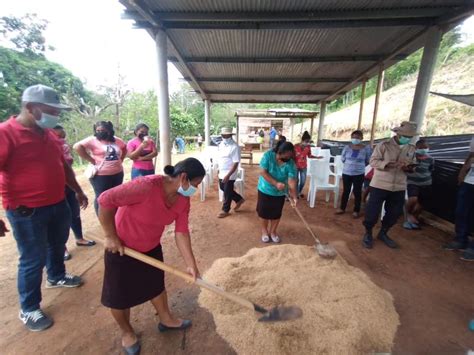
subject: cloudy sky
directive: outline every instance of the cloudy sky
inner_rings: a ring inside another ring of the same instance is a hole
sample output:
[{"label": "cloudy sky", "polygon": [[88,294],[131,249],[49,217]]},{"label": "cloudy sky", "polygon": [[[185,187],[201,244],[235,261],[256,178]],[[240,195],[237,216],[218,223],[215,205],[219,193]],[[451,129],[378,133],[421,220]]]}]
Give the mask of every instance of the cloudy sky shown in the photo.
[{"label": "cloudy sky", "polygon": [[[116,0],[0,0],[0,15],[6,15],[21,16],[27,13],[36,13],[41,18],[47,19],[50,23],[46,35],[48,43],[57,49],[46,54],[48,58],[61,64],[70,70],[77,76],[84,80],[89,88],[94,89],[100,85],[112,85],[117,79],[118,72],[125,76],[127,84],[135,90],[142,91],[155,88],[156,76],[156,53],[153,40],[146,31],[132,29],[132,21],[127,21],[120,18],[124,7]],[[474,42],[474,17],[472,17],[462,26],[466,39],[466,43]],[[180,75],[173,65],[169,64],[170,91],[178,88]]]}]

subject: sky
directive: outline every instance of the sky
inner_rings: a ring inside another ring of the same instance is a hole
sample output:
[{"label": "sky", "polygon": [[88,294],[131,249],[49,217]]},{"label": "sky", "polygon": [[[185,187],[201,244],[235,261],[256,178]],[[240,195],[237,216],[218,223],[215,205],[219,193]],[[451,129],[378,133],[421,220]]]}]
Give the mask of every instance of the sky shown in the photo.
[{"label": "sky", "polygon": [[[144,91],[155,88],[157,75],[156,50],[153,40],[146,31],[132,28],[133,20],[121,20],[121,14],[124,8],[117,0],[0,0],[0,16],[21,16],[27,13],[34,13],[50,22],[45,34],[48,44],[54,46],[56,50],[46,53],[47,58],[61,64],[85,82],[87,87],[93,90],[102,85],[111,86],[117,81],[118,73],[125,77],[125,81],[130,88],[136,91]],[[170,92],[177,90],[180,84],[181,75],[170,62],[168,66]],[[465,36],[465,43],[474,43],[474,15],[462,25],[462,30]]]}]

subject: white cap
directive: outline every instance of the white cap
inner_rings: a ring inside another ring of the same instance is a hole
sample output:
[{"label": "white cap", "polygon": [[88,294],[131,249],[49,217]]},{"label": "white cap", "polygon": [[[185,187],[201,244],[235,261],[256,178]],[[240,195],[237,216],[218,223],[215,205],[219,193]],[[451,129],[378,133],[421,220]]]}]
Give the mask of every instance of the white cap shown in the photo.
[{"label": "white cap", "polygon": [[39,103],[59,109],[64,110],[70,110],[71,107],[60,103],[59,95],[55,90],[50,87],[43,85],[40,84],[32,86],[26,88],[22,95],[22,102]]}]

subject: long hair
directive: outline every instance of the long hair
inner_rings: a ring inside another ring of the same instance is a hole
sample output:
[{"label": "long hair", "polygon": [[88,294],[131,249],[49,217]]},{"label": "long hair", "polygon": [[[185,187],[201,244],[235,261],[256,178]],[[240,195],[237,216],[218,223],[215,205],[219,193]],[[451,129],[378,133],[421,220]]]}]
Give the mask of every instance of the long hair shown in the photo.
[{"label": "long hair", "polygon": [[194,158],[188,158],[179,162],[175,166],[169,165],[165,166],[164,170],[165,174],[171,177],[176,177],[183,173],[186,173],[188,178],[190,181],[196,178],[203,177],[207,174],[204,167],[200,161]]},{"label": "long hair", "polygon": [[280,154],[290,152],[294,153],[294,146],[291,142],[285,141],[278,141],[277,145],[276,146],[273,150],[275,153]]},{"label": "long hair", "polygon": [[109,134],[107,140],[111,142],[115,142],[115,133],[113,125],[114,124],[110,121],[99,121],[95,123],[93,127],[94,132],[94,136],[96,134],[96,130],[98,127],[102,127],[106,129],[107,130]]}]

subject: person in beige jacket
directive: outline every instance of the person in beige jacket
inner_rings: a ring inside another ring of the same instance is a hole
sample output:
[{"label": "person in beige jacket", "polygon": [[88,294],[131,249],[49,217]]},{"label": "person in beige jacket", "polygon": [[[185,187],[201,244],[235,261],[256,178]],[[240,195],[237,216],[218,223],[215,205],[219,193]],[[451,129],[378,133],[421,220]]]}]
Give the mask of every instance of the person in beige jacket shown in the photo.
[{"label": "person in beige jacket", "polygon": [[370,186],[371,188],[368,202],[366,207],[364,223],[366,230],[363,240],[363,246],[369,249],[373,247],[373,241],[372,230],[376,223],[383,205],[385,202],[385,212],[378,238],[391,248],[396,248],[398,244],[387,235],[389,229],[395,224],[402,213],[405,200],[405,192],[407,185],[407,178],[406,173],[412,171],[415,165],[415,146],[409,143],[413,137],[417,135],[417,129],[416,124],[405,121],[400,126],[391,130],[397,134],[390,139],[377,144],[371,157],[370,164],[375,170]]}]

